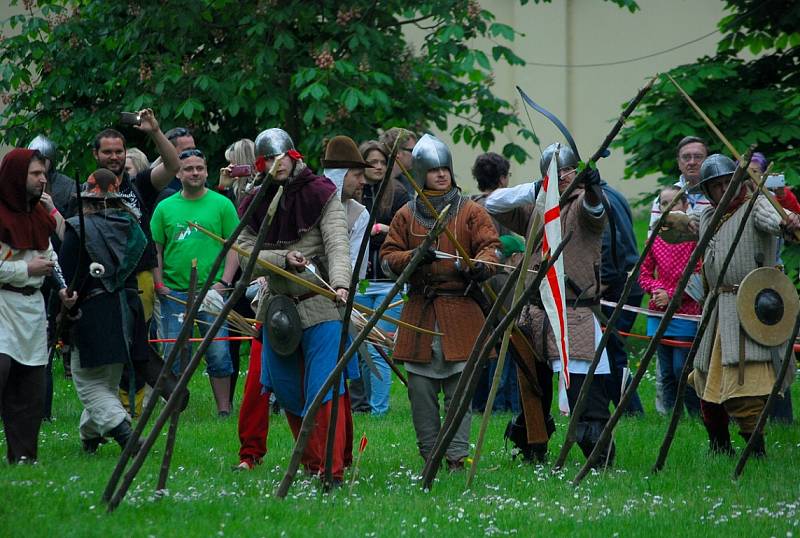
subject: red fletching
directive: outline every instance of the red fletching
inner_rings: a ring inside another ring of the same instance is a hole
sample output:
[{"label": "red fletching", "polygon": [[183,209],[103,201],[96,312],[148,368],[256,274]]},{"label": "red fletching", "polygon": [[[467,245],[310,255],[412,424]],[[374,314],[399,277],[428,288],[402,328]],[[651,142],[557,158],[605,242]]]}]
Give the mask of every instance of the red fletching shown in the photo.
[{"label": "red fletching", "polygon": [[255,163],[255,167],[258,172],[263,173],[267,171],[266,159],[264,156],[260,156],[256,159]]},{"label": "red fletching", "polygon": [[296,161],[304,159],[303,158],[303,156],[296,150],[292,149],[292,150],[287,151],[287,155],[291,157],[292,159]]},{"label": "red fletching", "polygon": [[367,446],[368,440],[365,433],[364,435],[363,433],[360,443],[359,448],[359,452],[363,452]]}]

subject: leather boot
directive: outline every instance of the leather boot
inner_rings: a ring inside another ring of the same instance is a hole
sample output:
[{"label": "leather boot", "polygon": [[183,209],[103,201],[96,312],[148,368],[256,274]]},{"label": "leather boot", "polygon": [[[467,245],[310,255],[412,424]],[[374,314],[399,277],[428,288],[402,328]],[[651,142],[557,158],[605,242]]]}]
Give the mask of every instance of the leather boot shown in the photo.
[{"label": "leather boot", "polygon": [[[756,458],[761,458],[766,457],[765,439],[763,434],[758,434],[754,440],[751,455]],[[750,439],[753,434],[749,433],[740,432],[739,435],[745,440],[746,444]]]},{"label": "leather boot", "polygon": [[[109,431],[107,435],[111,436],[124,450],[133,432],[130,424],[127,420],[123,420],[118,426]],[[136,454],[143,444],[143,439],[138,439],[138,446],[134,449],[133,454]]]},{"label": "leather boot", "polygon": [[735,452],[732,445],[729,432],[727,426],[723,428],[709,428],[707,425],[707,430],[709,438],[709,449],[711,454],[718,454],[728,456],[733,456]]},{"label": "leather boot", "polygon": [[231,410],[229,397],[230,389],[230,376],[224,377],[209,377],[219,416],[223,418],[230,416],[230,410]]}]

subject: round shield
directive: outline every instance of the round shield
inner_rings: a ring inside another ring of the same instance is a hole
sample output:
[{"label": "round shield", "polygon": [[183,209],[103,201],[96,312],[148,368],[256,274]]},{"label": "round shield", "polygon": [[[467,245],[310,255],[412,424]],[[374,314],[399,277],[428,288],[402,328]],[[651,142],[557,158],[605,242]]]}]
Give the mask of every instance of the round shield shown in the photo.
[{"label": "round shield", "polygon": [[274,295],[268,301],[266,309],[265,324],[268,342],[271,348],[280,356],[291,356],[300,344],[302,333],[302,324],[295,304],[289,297],[282,295]]},{"label": "round shield", "polygon": [[737,298],[737,309],[741,325],[748,336],[760,344],[771,347],[781,345],[790,337],[800,305],[796,289],[788,277],[778,269],[770,267],[762,267],[751,272],[743,280],[739,287]]},{"label": "round shield", "polygon": [[667,216],[659,234],[665,242],[674,244],[693,240],[697,240],[695,236],[691,235],[688,231],[689,222],[690,218],[687,214],[681,211],[671,211]]}]

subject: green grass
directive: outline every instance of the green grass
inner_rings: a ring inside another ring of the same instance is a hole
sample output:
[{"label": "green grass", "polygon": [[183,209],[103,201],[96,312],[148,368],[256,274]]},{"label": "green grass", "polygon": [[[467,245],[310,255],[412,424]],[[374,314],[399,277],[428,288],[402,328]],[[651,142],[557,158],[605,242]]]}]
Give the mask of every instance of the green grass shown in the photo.
[{"label": "green grass", "polygon": [[[491,422],[483,457],[472,491],[464,492],[464,474],[440,474],[431,492],[420,491],[417,476],[423,464],[416,451],[408,404],[399,381],[393,384],[391,413],[385,418],[355,416],[355,434],[367,433],[369,442],[352,497],[344,487],[331,495],[320,495],[317,482],[299,476],[286,500],[276,500],[272,494],[286,467],[293,442],[284,418],[272,415],[266,462],[252,472],[234,473],[229,469],[237,462],[238,441],[235,418],[223,422],[215,417],[208,381],[201,375],[192,380],[192,400],[182,419],[166,497],[153,494],[163,449],[163,436],[117,512],[108,516],[99,498],[120,451],[114,444],[104,445],[95,456],[82,455],[77,430],[80,407],[72,386],[56,368],[55,421],[44,425],[40,437],[40,462],[34,466],[0,466],[0,537],[67,536],[396,536],[425,534],[439,536],[507,535],[632,536],[791,536],[800,526],[800,433],[796,426],[769,426],[767,460],[750,462],[738,483],[729,478],[736,460],[708,455],[703,427],[695,421],[682,421],[666,469],[656,477],[649,473],[666,424],[653,410],[653,379],[648,373],[641,391],[647,414],[643,419],[623,419],[617,430],[618,458],[614,471],[588,477],[578,489],[568,484],[584,460],[576,446],[564,471],[554,475],[546,468],[513,462],[503,447],[502,432],[510,415],[497,415]],[[551,452],[559,450],[563,439],[566,419],[558,418],[559,428],[551,443]],[[473,442],[479,425],[473,420]]]}]

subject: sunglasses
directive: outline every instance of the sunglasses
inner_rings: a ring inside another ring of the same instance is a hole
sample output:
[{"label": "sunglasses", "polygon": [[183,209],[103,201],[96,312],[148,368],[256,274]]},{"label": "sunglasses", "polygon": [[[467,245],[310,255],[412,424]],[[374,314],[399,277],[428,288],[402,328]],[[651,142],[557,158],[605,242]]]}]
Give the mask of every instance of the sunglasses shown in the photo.
[{"label": "sunglasses", "polygon": [[167,138],[171,141],[181,137],[192,135],[188,128],[176,128]]},{"label": "sunglasses", "polygon": [[193,147],[192,149],[188,149],[183,151],[179,154],[179,160],[183,160],[189,157],[199,157],[205,160],[205,157],[202,151]]}]

